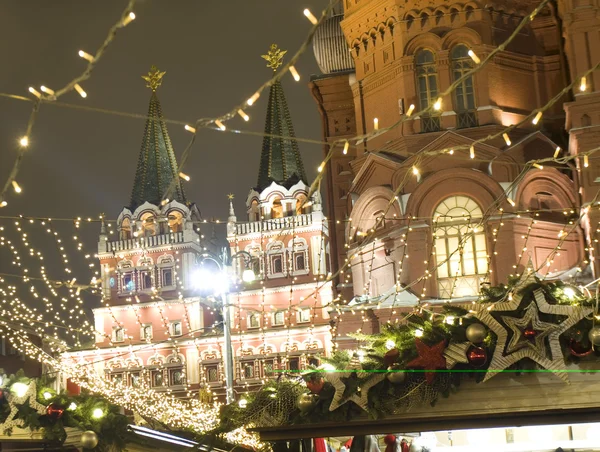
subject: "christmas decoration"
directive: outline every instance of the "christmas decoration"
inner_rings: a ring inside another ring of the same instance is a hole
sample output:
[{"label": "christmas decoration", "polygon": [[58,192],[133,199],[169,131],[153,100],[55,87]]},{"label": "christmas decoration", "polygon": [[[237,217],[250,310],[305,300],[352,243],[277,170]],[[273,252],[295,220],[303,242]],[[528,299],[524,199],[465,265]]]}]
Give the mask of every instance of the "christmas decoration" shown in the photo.
[{"label": "christmas decoration", "polygon": [[83,432],[81,436],[81,444],[84,449],[91,449],[95,448],[98,444],[98,438],[97,434],[93,431],[87,431]]},{"label": "christmas decoration", "polygon": [[467,350],[472,346],[471,342],[463,342],[461,343],[454,343],[449,345],[444,352],[443,355],[446,360],[446,365],[447,369],[451,369],[458,363],[468,363]]},{"label": "christmas decoration", "polygon": [[10,411],[8,416],[0,427],[5,433],[15,426],[23,426],[23,421],[16,418],[19,411],[17,405],[27,404],[31,409],[36,410],[38,414],[45,414],[45,407],[36,401],[37,389],[36,382],[32,380],[27,384],[20,382],[14,383],[11,387],[16,391],[15,386],[25,385],[27,387],[22,395],[8,395],[7,399]]},{"label": "christmas decoration", "polygon": [[63,416],[64,412],[64,408],[61,407],[55,404],[50,404],[46,409],[46,414],[53,419],[56,420],[60,419]]},{"label": "christmas decoration", "polygon": [[399,358],[400,354],[399,350],[394,348],[385,353],[383,361],[384,361],[384,365],[389,366],[390,366],[397,362],[398,358]]},{"label": "christmas decoration", "polygon": [[585,347],[580,341],[576,341],[575,339],[571,339],[569,343],[569,347],[570,353],[574,356],[581,358],[589,355],[593,352],[593,348],[591,344],[587,344]]},{"label": "christmas decoration", "polygon": [[484,340],[487,335],[487,330],[484,325],[479,323],[475,323],[468,326],[466,330],[466,336],[468,340],[474,344],[479,344],[484,341]]},{"label": "christmas decoration", "polygon": [[[500,371],[525,358],[531,359],[544,368],[553,371],[565,381],[569,381],[558,337],[590,313],[591,309],[578,306],[550,305],[546,300],[544,292],[539,289],[533,290],[533,301],[528,296],[524,302],[525,287],[537,283],[532,272],[526,272],[516,287],[521,288],[511,300],[494,303],[483,303],[478,305],[475,313],[476,317],[497,335],[497,343],[489,365],[489,370],[482,381],[487,381]],[[566,317],[563,321],[557,324],[540,321],[540,313]],[[523,333],[528,330],[528,337]],[[547,348],[545,340],[550,344]],[[535,330],[535,334],[530,333]]]},{"label": "christmas decoration", "polygon": [[487,361],[487,353],[484,348],[480,347],[473,346],[468,350],[467,354],[468,362],[475,367],[479,368],[485,365]]},{"label": "christmas decoration", "polygon": [[394,384],[400,384],[404,382],[406,378],[406,373],[399,364],[395,364],[387,368],[388,372],[386,376],[389,381]]},{"label": "christmas decoration", "polygon": [[319,377],[312,380],[307,381],[306,384],[307,388],[314,394],[319,394],[322,390],[324,386],[324,380]]},{"label": "christmas decoration", "polygon": [[312,408],[313,408],[316,403],[316,395],[314,394],[302,394],[298,399],[297,404],[298,408],[301,412],[305,413],[311,409]]},{"label": "christmas decoration", "polygon": [[419,357],[411,361],[407,365],[407,367],[423,367],[425,370],[425,378],[428,384],[432,384],[435,374],[434,370],[439,369],[446,369],[446,360],[442,354],[445,348],[445,341],[441,341],[435,345],[430,347],[417,338],[415,344]]},{"label": "christmas decoration", "polygon": [[591,343],[595,346],[600,346],[600,326],[595,326],[590,329],[590,330],[588,334],[588,337]]},{"label": "christmas decoration", "polygon": [[[347,371],[343,372],[333,372],[325,373],[326,379],[334,386],[335,392],[329,408],[330,411],[333,411],[348,401],[352,401],[366,411],[368,406],[368,393],[369,389],[383,380],[386,376],[380,373],[376,374],[367,373],[362,371],[362,367],[359,360],[355,357],[351,361]],[[344,380],[350,379],[353,374],[356,374],[356,378],[360,381],[358,387],[360,394],[354,393],[344,398],[344,393],[346,389],[346,384]]]}]

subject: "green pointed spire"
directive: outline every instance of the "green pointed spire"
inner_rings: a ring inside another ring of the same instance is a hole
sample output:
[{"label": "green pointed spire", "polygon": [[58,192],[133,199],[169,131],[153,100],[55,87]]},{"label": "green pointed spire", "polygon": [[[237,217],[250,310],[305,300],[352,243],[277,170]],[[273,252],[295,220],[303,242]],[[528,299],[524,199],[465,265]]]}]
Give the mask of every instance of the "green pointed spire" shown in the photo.
[{"label": "green pointed spire", "polygon": [[[299,151],[291,118],[281,82],[276,81],[270,88],[265,127],[265,136],[263,140],[257,188],[259,191],[265,188],[273,182],[289,187],[300,180],[306,182],[305,172]],[[268,55],[262,57],[268,61],[268,66],[275,70],[281,63],[284,52],[278,49],[276,45],[272,45]],[[266,136],[274,135],[279,137]]]},{"label": "green pointed spire", "polygon": [[185,195],[179,177],[179,171],[174,152],[163,117],[161,107],[156,92],[161,83],[164,72],[159,72],[154,65],[147,76],[142,76],[147,82],[147,86],[152,90],[147,119],[132,192],[130,206],[131,211],[147,201],[155,205],[159,205],[163,197],[175,179],[175,186],[170,198],[182,203],[186,202]]}]

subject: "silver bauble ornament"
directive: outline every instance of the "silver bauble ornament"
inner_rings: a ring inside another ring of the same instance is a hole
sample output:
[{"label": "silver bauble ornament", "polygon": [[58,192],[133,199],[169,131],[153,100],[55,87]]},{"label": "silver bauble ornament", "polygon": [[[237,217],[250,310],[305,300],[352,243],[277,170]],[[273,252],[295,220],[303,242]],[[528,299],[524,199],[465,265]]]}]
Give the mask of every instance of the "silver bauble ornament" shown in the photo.
[{"label": "silver bauble ornament", "polygon": [[475,323],[468,326],[466,330],[466,336],[469,341],[475,344],[479,344],[479,343],[483,342],[487,335],[487,330],[485,326],[479,323]]},{"label": "silver bauble ornament", "polygon": [[406,373],[405,373],[402,368],[399,364],[395,364],[387,368],[388,372],[385,377],[393,384],[400,384],[404,382],[406,377]]},{"label": "silver bauble ornament", "polygon": [[590,330],[588,334],[588,337],[591,343],[595,346],[600,346],[600,326],[595,326],[590,329]]},{"label": "silver bauble ornament", "polygon": [[316,403],[318,396],[315,394],[310,394],[306,393],[299,396],[297,403],[298,408],[302,413],[306,413],[312,408],[313,408]]},{"label": "silver bauble ornament", "polygon": [[95,448],[98,444],[98,437],[96,433],[92,431],[86,431],[82,433],[81,438],[81,444],[84,449],[91,449]]}]

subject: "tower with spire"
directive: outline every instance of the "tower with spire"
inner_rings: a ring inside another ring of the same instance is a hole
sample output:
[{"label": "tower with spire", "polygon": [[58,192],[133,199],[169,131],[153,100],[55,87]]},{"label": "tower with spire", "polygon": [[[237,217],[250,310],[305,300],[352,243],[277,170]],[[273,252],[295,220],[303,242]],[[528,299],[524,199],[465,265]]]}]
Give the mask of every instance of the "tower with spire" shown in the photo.
[{"label": "tower with spire", "polygon": [[[177,162],[157,94],[165,73],[153,66],[148,74],[142,77],[151,91],[148,113],[129,204],[122,209],[115,224],[102,220],[98,250],[101,269],[102,307],[94,310],[96,341],[90,348],[65,355],[64,359],[92,361],[97,372],[126,386],[146,385],[153,389],[187,396],[208,381],[221,382],[223,378],[219,362],[222,337],[212,329],[216,319],[212,304],[199,297],[194,287],[193,276],[202,255],[218,251],[208,232],[206,240],[200,229],[201,216],[197,206],[186,199]],[[201,369],[200,363],[203,359],[211,363]]]},{"label": "tower with spire", "polygon": [[[227,235],[232,255],[243,253],[252,259],[238,260],[233,269],[241,279],[245,270],[251,268],[256,276],[255,281],[240,288],[238,293],[230,296],[235,312],[233,337],[236,362],[235,378],[238,391],[251,389],[275,370],[300,370],[317,363],[316,355],[330,352],[331,345],[331,326],[327,307],[332,300],[332,286],[326,280],[330,270],[328,226],[322,211],[321,196],[317,190],[311,195],[282,84],[278,79],[270,87],[257,183],[249,192],[246,202],[248,221],[238,221],[231,200],[227,228]],[[285,52],[273,44],[264,58],[268,67],[275,71],[281,66]]]}]

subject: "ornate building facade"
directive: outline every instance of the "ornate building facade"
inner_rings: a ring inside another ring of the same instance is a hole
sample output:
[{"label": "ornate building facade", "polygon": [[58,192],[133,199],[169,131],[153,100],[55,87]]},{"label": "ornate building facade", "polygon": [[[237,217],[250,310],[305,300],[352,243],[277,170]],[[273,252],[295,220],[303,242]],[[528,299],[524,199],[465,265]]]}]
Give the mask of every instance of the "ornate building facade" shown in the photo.
[{"label": "ornate building facade", "polygon": [[[315,39],[315,54],[323,75],[313,77],[310,88],[322,114],[324,137],[329,142],[392,126],[388,133],[352,144],[347,154],[338,146],[328,167],[332,232],[339,266],[350,261],[353,269],[336,282],[345,299],[368,297],[393,306],[412,305],[418,300],[451,300],[478,295],[481,284],[499,284],[523,270],[529,259],[540,274],[565,279],[582,272],[597,277],[597,265],[592,256],[598,212],[590,207],[596,193],[598,165],[585,166],[583,159],[562,163],[548,162],[533,168],[527,161],[569,155],[593,148],[596,118],[593,114],[596,75],[589,77],[585,91],[566,94],[545,110],[539,124],[526,119],[529,114],[543,107],[579,74],[600,62],[582,48],[592,48],[590,30],[598,25],[583,12],[599,8],[595,1],[551,2],[520,31],[515,28],[539,3],[530,1],[461,3],[381,0],[344,1],[344,14],[325,21]],[[470,50],[482,61],[514,32],[514,40],[477,73],[460,81],[461,77],[476,64],[469,54]],[[379,323],[374,312],[371,320],[364,318],[358,323]],[[431,114],[410,114],[432,106]],[[455,83],[452,94],[437,99]],[[583,215],[582,227],[571,227]],[[504,134],[506,126],[518,126]],[[365,241],[367,234],[378,239]]]}]

